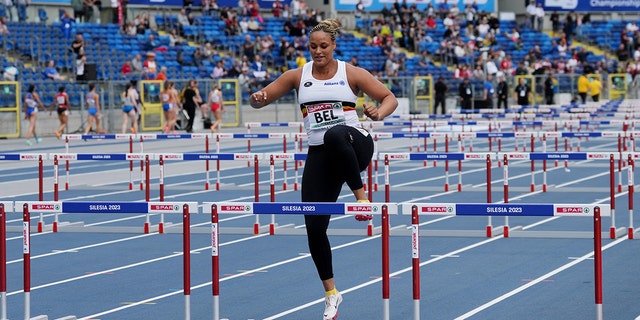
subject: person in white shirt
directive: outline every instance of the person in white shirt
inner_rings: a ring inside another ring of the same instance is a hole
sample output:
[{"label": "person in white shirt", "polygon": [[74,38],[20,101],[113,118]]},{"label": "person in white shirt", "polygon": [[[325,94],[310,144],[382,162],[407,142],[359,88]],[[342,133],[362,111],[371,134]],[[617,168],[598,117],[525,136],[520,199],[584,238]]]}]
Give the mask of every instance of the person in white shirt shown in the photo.
[{"label": "person in white shirt", "polygon": [[538,32],[542,32],[543,28],[545,13],[543,6],[542,8],[542,3],[538,3],[536,9],[535,14],[537,22],[537,28]]},{"label": "person in white shirt", "polygon": [[528,22],[530,28],[535,28],[536,13],[537,9],[535,2],[535,0],[531,0],[529,4],[526,8],[526,13],[529,20]]}]

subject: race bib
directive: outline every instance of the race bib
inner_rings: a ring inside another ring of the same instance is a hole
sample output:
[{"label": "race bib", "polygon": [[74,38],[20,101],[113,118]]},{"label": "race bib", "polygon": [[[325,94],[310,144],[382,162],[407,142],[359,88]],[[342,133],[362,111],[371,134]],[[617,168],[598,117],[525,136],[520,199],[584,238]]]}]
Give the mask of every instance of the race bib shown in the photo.
[{"label": "race bib", "polygon": [[162,93],[161,98],[163,102],[168,102],[169,100],[169,96],[170,98],[169,94],[163,94]]},{"label": "race bib", "polygon": [[59,96],[55,98],[57,99],[56,100],[59,105],[65,104],[65,100],[64,96]]},{"label": "race bib", "polygon": [[307,116],[309,120],[311,130],[315,130],[326,129],[336,125],[341,124],[346,122],[344,111],[341,102],[329,102],[325,103],[319,103],[306,106],[307,112]]}]

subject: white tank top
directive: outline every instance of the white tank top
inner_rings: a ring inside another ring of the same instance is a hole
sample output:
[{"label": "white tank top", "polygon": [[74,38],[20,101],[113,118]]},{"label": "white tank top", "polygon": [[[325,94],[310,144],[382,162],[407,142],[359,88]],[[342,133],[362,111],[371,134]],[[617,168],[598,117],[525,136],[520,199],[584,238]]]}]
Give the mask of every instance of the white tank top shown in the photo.
[{"label": "white tank top", "polygon": [[312,77],[312,67],[313,61],[306,63],[302,69],[302,74],[297,94],[304,120],[304,124],[308,137],[308,144],[311,146],[322,145],[325,132],[330,128],[336,125],[347,125],[360,128],[360,124],[355,107],[356,97],[348,83],[345,62],[338,60],[338,69],[333,78],[326,80],[318,80]]}]

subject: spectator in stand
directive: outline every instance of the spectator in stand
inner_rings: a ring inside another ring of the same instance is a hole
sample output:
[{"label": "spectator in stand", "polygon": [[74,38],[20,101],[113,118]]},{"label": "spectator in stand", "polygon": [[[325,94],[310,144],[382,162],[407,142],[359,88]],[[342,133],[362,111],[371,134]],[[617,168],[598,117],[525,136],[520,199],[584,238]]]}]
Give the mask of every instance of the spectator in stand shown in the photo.
[{"label": "spectator in stand", "polygon": [[363,15],[365,12],[365,7],[362,0],[358,0],[357,5],[356,3],[354,15],[356,19],[361,19]]},{"label": "spectator in stand", "polygon": [[506,74],[511,74],[514,72],[513,68],[513,64],[510,55],[506,55],[502,61],[500,63],[500,70]]},{"label": "spectator in stand", "polygon": [[216,64],[211,74],[211,78],[217,80],[223,78],[227,76],[227,72],[225,69],[223,60],[219,60]]},{"label": "spectator in stand", "polygon": [[61,81],[65,80],[65,79],[56,69],[54,60],[50,60],[44,72],[47,78],[50,79],[57,81]]},{"label": "spectator in stand", "polygon": [[528,5],[525,7],[526,15],[527,19],[526,26],[530,28],[535,29],[536,13],[536,4],[535,0],[530,0]]},{"label": "spectator in stand", "polygon": [[248,72],[248,68],[242,68],[242,72],[241,73],[238,77],[238,83],[240,87],[242,93],[249,93],[251,92],[251,88],[253,85],[252,83],[253,79],[249,76]]},{"label": "spectator in stand", "polygon": [[418,65],[422,67],[428,67],[431,63],[431,58],[427,50],[422,50],[418,61]]},{"label": "spectator in stand", "polygon": [[64,35],[65,39],[70,39],[73,27],[73,25],[75,21],[70,15],[67,11],[63,11],[63,12],[60,18],[60,26]]},{"label": "spectator in stand", "polygon": [[265,65],[263,64],[259,55],[256,55],[254,61],[251,66],[251,71],[252,69],[254,80],[254,84],[258,87],[256,88],[261,88],[267,85],[270,79],[270,76]]},{"label": "spectator in stand", "polygon": [[239,22],[240,29],[243,34],[248,32],[249,30],[249,24],[248,17],[243,17]]},{"label": "spectator in stand", "polygon": [[552,25],[552,28],[553,36],[555,36],[558,34],[560,22],[560,18],[558,13],[557,11],[553,11],[553,12],[550,16],[550,21]]},{"label": "spectator in stand", "polygon": [[564,24],[563,26],[563,30],[567,43],[570,42],[571,38],[574,34],[575,28],[575,22],[573,18],[573,14],[569,13],[565,18]]},{"label": "spectator in stand", "polygon": [[7,15],[8,21],[9,22],[13,21],[13,13],[12,13],[14,5],[13,0],[2,0],[2,5],[4,6],[5,10],[5,14]]},{"label": "spectator in stand", "polygon": [[19,22],[26,22],[28,18],[27,13],[27,8],[30,4],[30,0],[15,0],[17,9],[18,19]]},{"label": "spectator in stand", "polygon": [[439,15],[441,19],[445,19],[448,15],[449,16],[450,5],[449,5],[447,0],[443,0],[438,6],[437,10]]},{"label": "spectator in stand", "polygon": [[225,20],[225,34],[229,36],[238,35],[241,29],[236,16],[231,16]]},{"label": "spectator in stand", "polygon": [[520,61],[515,71],[515,75],[528,75],[529,73],[529,72],[525,65],[524,61]]},{"label": "spectator in stand", "polygon": [[185,8],[182,8],[176,17],[178,25],[177,25],[179,29],[181,34],[184,34],[183,29],[184,31],[184,27],[192,25],[191,24],[191,22]]},{"label": "spectator in stand", "polygon": [[180,46],[186,43],[186,41],[183,37],[178,34],[177,29],[173,28],[170,33],[169,36],[169,46],[172,47],[176,46]]},{"label": "spectator in stand", "polygon": [[258,32],[263,31],[263,27],[259,24],[258,19],[257,19],[254,17],[250,17],[249,19],[248,26],[248,30],[254,32]]},{"label": "spectator in stand", "polygon": [[564,36],[563,38],[561,38],[557,46],[557,51],[559,55],[563,57],[567,55],[568,47],[567,40]]},{"label": "spectator in stand", "polygon": [[260,54],[265,55],[270,54],[275,45],[275,43],[271,34],[268,34],[263,37],[262,38],[260,44],[261,48],[260,50]]},{"label": "spectator in stand", "polygon": [[296,58],[296,65],[297,65],[299,69],[307,63],[307,59],[304,54],[304,51],[296,51],[298,52],[298,56]]},{"label": "spectator in stand", "polygon": [[200,47],[196,47],[196,48],[192,54],[192,59],[194,66],[199,67],[203,65],[204,58],[203,53]]},{"label": "spectator in stand", "polygon": [[202,50],[203,61],[204,60],[213,62],[214,57],[218,55],[218,52],[212,48],[212,47],[211,43],[207,42],[206,42]]},{"label": "spectator in stand", "polygon": [[0,17],[0,35],[7,35],[11,32],[9,32],[5,17]]},{"label": "spectator in stand", "polygon": [[81,50],[81,53],[77,55],[76,60],[75,66],[76,74],[76,81],[81,82],[83,82],[87,81],[86,68],[86,62],[87,58],[86,57],[82,52],[84,50]]},{"label": "spectator in stand", "polygon": [[542,3],[538,2],[536,8],[535,15],[537,22],[537,30],[538,32],[542,32],[543,28],[545,13],[543,6],[542,8]]},{"label": "spectator in stand", "polygon": [[167,80],[167,74],[166,76],[167,71],[167,67],[166,66],[162,66],[159,71],[155,78],[155,80],[159,80],[163,81]]},{"label": "spectator in stand", "polygon": [[83,35],[81,33],[77,33],[76,35],[76,39],[72,42],[71,49],[74,53],[74,54],[79,55],[83,52],[84,52],[85,43],[83,39]]},{"label": "spectator in stand", "polygon": [[247,58],[251,61],[253,61],[255,56],[255,45],[253,41],[251,40],[251,36],[249,35],[245,35],[244,40],[245,38],[243,45],[243,55],[248,57]]},{"label": "spectator in stand", "polygon": [[142,73],[143,69],[143,62],[141,56],[142,55],[137,54],[131,61],[130,65],[131,67],[131,72],[136,75],[138,75]]},{"label": "spectator in stand", "polygon": [[123,26],[124,30],[122,31],[126,34],[131,36],[135,36],[137,33],[137,29],[134,21],[130,21],[124,25]]},{"label": "spectator in stand", "polygon": [[283,10],[283,6],[280,0],[276,0],[272,5],[272,11],[273,17],[277,18],[280,17],[281,13]]},{"label": "spectator in stand", "polygon": [[143,63],[143,77],[147,80],[154,79],[158,70],[158,65],[156,59],[156,54],[153,52],[147,52],[145,61]]},{"label": "spectator in stand", "polygon": [[486,76],[485,75],[483,68],[484,67],[480,64],[477,64],[472,74],[472,77],[475,79],[480,80],[484,80]]},{"label": "spectator in stand", "polygon": [[121,69],[121,73],[124,77],[125,76],[132,72],[131,63],[130,61],[125,61],[122,66]]},{"label": "spectator in stand", "polygon": [[352,65],[357,67],[361,66],[359,64],[358,57],[356,56],[352,56],[349,62]]},{"label": "spectator in stand", "polygon": [[144,44],[144,50],[147,51],[153,51],[160,46],[160,44],[155,38],[153,34],[150,34],[147,39],[147,40]]}]

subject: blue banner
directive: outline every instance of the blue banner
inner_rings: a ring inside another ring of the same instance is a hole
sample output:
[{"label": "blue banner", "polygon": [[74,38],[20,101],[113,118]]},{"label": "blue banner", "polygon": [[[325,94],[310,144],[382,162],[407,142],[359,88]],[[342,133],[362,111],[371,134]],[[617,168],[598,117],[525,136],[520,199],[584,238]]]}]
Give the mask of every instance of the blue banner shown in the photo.
[{"label": "blue banner", "polygon": [[77,157],[78,160],[127,160],[126,155],[127,154],[78,154]]},{"label": "blue banner", "polygon": [[120,203],[110,202],[63,202],[62,207],[62,212],[69,213],[98,213],[102,214],[109,213],[148,213],[148,204],[145,202],[124,202]]},{"label": "blue banner", "polygon": [[530,153],[530,159],[533,160],[587,160],[587,153]]},{"label": "blue banner", "polygon": [[256,214],[335,214],[345,214],[345,206],[341,203],[254,203],[253,208],[253,213]]},{"label": "blue banner", "polygon": [[410,156],[410,160],[464,160],[465,158],[465,154],[463,153],[411,153]]},{"label": "blue banner", "polygon": [[591,0],[587,1],[571,0],[546,0],[542,1],[544,9],[548,11],[558,10],[559,11],[569,11],[592,12],[610,11],[625,12],[634,11],[632,12],[640,11],[640,0]]},{"label": "blue banner", "polygon": [[554,216],[554,206],[550,204],[474,204],[457,204],[455,209],[456,211],[456,215],[473,216]]},{"label": "blue banner", "polygon": [[[170,6],[183,7],[183,0],[129,0],[129,5],[138,5],[149,6],[153,5],[160,6]],[[220,8],[225,7],[230,7],[237,8],[238,4],[238,0],[218,0],[217,3]],[[263,9],[271,8],[274,1],[262,0],[258,0],[259,7]],[[193,0],[193,6],[198,7],[201,5],[201,0]],[[282,0],[280,1],[283,5],[285,4],[289,4],[291,0]]]},{"label": "blue banner", "polygon": [[198,153],[185,153],[183,156],[183,160],[235,160],[235,155],[233,154],[220,154]]},{"label": "blue banner", "polygon": [[[474,1],[466,0],[450,0],[446,2],[450,5],[455,2],[461,13],[464,10],[466,3],[471,3],[476,2],[479,11],[496,12],[495,0],[478,0]],[[386,4],[389,9],[396,0],[362,0],[366,10],[375,11],[380,11],[383,7]],[[444,2],[443,0],[407,0],[407,3],[410,7],[414,2],[420,10],[423,10],[430,2],[437,11],[440,4]],[[340,11],[354,11],[358,0],[336,0],[336,9]]]},{"label": "blue banner", "polygon": [[0,154],[0,160],[20,160],[20,154]]}]

